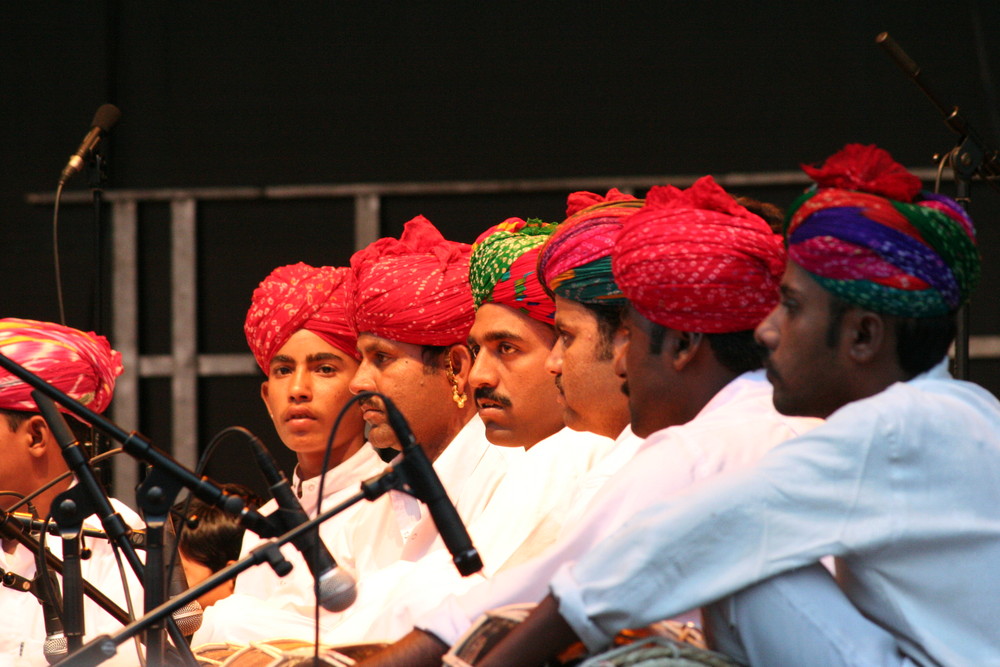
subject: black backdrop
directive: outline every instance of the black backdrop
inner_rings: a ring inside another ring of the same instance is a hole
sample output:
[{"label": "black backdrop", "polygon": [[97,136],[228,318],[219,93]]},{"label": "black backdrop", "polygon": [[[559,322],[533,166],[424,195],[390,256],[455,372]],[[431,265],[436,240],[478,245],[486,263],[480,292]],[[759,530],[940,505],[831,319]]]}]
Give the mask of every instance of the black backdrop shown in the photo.
[{"label": "black backdrop", "polygon": [[[114,102],[124,113],[109,142],[110,189],[599,176],[638,174],[692,174],[795,169],[800,162],[816,162],[849,141],[881,144],[907,166],[927,167],[956,141],[929,103],[874,43],[875,34],[887,29],[924,69],[929,81],[996,145],[1000,132],[996,77],[1000,71],[1000,2],[703,2],[561,3],[219,2],[127,2],[111,1],[6,3],[0,9],[3,177],[0,192],[0,240],[5,251],[0,315],[58,319],[52,273],[50,208],[26,204],[25,193],[49,191],[100,103]],[[241,324],[253,286],[275,266],[300,260],[316,264],[343,264],[353,247],[348,202],[318,201],[207,204],[199,209],[199,347],[204,352],[245,353]],[[561,219],[565,192],[527,196],[414,197],[389,199],[382,210],[382,232],[395,235],[406,219],[423,212],[455,239],[470,241],[485,227],[511,215]],[[169,346],[167,206],[147,205],[142,212],[140,260],[151,276],[142,282],[141,344],[143,353],[167,353]],[[69,325],[94,329],[94,257],[94,232],[86,210],[66,208],[60,230]],[[203,442],[229,424],[247,425],[280,451],[257,397],[257,378],[203,379],[199,429]],[[974,190],[973,212],[986,258],[983,283],[973,305],[973,334],[1000,333],[997,218],[1000,196],[981,185]],[[170,449],[169,380],[143,380],[141,430]],[[973,361],[973,379],[1000,391],[1000,362]],[[215,477],[247,481],[246,470],[221,464],[211,468]],[[785,206],[791,191],[759,193]]]}]

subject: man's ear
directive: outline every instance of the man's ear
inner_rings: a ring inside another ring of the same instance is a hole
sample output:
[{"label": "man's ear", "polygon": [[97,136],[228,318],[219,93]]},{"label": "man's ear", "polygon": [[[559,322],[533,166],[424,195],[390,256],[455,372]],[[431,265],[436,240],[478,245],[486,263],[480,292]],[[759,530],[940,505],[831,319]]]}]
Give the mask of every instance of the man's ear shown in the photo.
[{"label": "man's ear", "polygon": [[273,421],[274,416],[271,412],[271,409],[268,401],[269,393],[269,384],[267,380],[266,380],[261,383],[260,394],[263,401],[266,409],[269,415]]},{"label": "man's ear", "polygon": [[703,344],[706,344],[704,334],[693,332],[673,331],[672,339],[668,342],[671,353],[671,362],[675,370],[679,371],[686,367],[697,355]]},{"label": "man's ear", "polygon": [[459,393],[465,393],[468,388],[468,379],[472,365],[472,357],[471,352],[467,345],[461,344],[456,344],[447,349],[445,362],[446,366],[449,364],[454,375]]},{"label": "man's ear", "polygon": [[860,364],[867,364],[884,352],[884,348],[888,343],[888,330],[889,322],[881,314],[859,308],[855,308],[845,314],[841,339],[847,342],[846,349],[851,359]]},{"label": "man's ear", "polygon": [[42,415],[33,415],[22,423],[18,430],[18,432],[23,434],[28,447],[29,454],[34,457],[39,458],[45,455],[47,447],[51,444],[55,444],[54,436],[46,421]]}]

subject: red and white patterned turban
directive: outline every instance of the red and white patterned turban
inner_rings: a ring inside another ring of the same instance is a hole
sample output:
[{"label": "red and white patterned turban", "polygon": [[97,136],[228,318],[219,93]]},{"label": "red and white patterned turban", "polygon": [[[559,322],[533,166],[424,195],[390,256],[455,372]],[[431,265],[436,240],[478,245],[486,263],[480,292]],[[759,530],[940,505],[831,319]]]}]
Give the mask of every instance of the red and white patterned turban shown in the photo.
[{"label": "red and white patterned turban", "polygon": [[766,222],[741,206],[710,177],[706,175],[684,192],[672,186],[654,187],[646,197],[646,206],[626,221],[612,256],[612,268],[616,282],[638,312],[651,321],[670,328],[698,333],[725,333],[754,329],[777,303],[779,282],[785,267],[785,253],[780,235],[774,234]]},{"label": "red and white patterned turban", "polygon": [[348,318],[348,304],[352,291],[351,287],[352,275],[348,268],[314,267],[301,262],[275,269],[254,291],[244,327],[247,342],[260,368],[268,374],[271,359],[293,334],[302,329],[310,331],[356,360],[360,357],[356,347],[356,336]]},{"label": "red and white patterned turban", "polygon": [[[106,338],[92,332],[87,333],[58,324],[24,319],[6,318],[0,320],[0,352],[96,413],[102,413],[108,406],[112,398],[116,379],[123,371],[120,354],[111,348]],[[31,395],[32,388],[4,370],[0,370],[0,408],[10,410],[39,411]]]},{"label": "red and white patterned turban", "polygon": [[355,279],[355,296],[353,302],[352,319],[357,333],[370,333],[393,341],[422,345],[449,345],[466,342],[476,314],[468,276],[471,248],[468,244],[449,241],[422,215],[406,222],[400,239],[382,238],[353,255],[351,265]]}]

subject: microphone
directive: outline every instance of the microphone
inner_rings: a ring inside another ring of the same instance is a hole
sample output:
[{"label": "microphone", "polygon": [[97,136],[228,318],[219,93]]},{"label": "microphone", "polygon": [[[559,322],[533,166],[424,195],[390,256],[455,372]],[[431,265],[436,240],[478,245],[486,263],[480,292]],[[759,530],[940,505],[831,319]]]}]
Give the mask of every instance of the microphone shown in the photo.
[{"label": "microphone", "polygon": [[[46,637],[43,647],[44,656],[49,665],[54,664],[66,656],[68,649],[68,643],[58,610],[61,605],[61,597],[54,573],[51,569],[43,564],[42,568],[37,570],[36,578],[32,583],[32,591],[42,605]],[[48,581],[42,581],[41,577],[46,577]],[[38,560],[36,556],[36,565]]]},{"label": "microphone", "polygon": [[[181,633],[186,637],[193,635],[201,626],[203,619],[203,610],[197,599],[192,601],[172,613],[172,617]],[[170,574],[170,579],[167,584],[167,595],[172,598],[184,592],[189,588],[183,568],[179,562],[175,562]],[[172,521],[168,519],[164,533],[164,554],[172,554],[178,549],[176,535]],[[153,572],[148,575],[153,577]]]},{"label": "microphone", "polygon": [[[338,565],[319,536],[317,528],[298,537],[292,542],[304,558],[313,576],[318,582],[319,589],[318,602],[325,609],[332,612],[343,611],[352,605],[356,598],[356,583],[352,575]],[[258,466],[270,486],[270,490],[278,505],[278,509],[270,516],[280,523],[283,530],[288,531],[308,521],[308,517],[285,476],[261,441],[255,436],[250,436]]]},{"label": "microphone", "polygon": [[91,129],[84,138],[76,152],[70,157],[60,176],[59,185],[63,185],[72,177],[83,169],[87,157],[95,149],[101,138],[109,132],[119,120],[121,116],[120,110],[114,104],[104,104],[97,110],[91,124]]},{"label": "microphone", "polygon": [[426,454],[418,444],[403,415],[388,397],[381,396],[386,408],[388,421],[403,448],[403,467],[410,473],[406,477],[416,497],[426,504],[439,533],[452,556],[457,569],[464,577],[479,571],[484,567],[463,523]]}]

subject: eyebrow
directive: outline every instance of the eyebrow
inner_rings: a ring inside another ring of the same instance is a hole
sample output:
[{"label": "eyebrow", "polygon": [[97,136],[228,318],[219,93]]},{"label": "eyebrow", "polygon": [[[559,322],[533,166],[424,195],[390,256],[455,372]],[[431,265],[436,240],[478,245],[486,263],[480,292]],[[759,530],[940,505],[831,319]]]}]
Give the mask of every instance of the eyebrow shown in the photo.
[{"label": "eyebrow", "polygon": [[[307,363],[313,363],[319,361],[329,361],[327,360],[343,361],[343,359],[340,355],[330,352],[323,352],[319,353],[307,355],[306,360]],[[287,355],[279,354],[272,357],[271,365],[278,363],[295,363],[294,359]]]},{"label": "eyebrow", "polygon": [[510,331],[500,330],[487,332],[483,337],[484,342],[493,342],[505,340],[512,340],[521,341],[523,340],[523,336],[514,333]]}]

